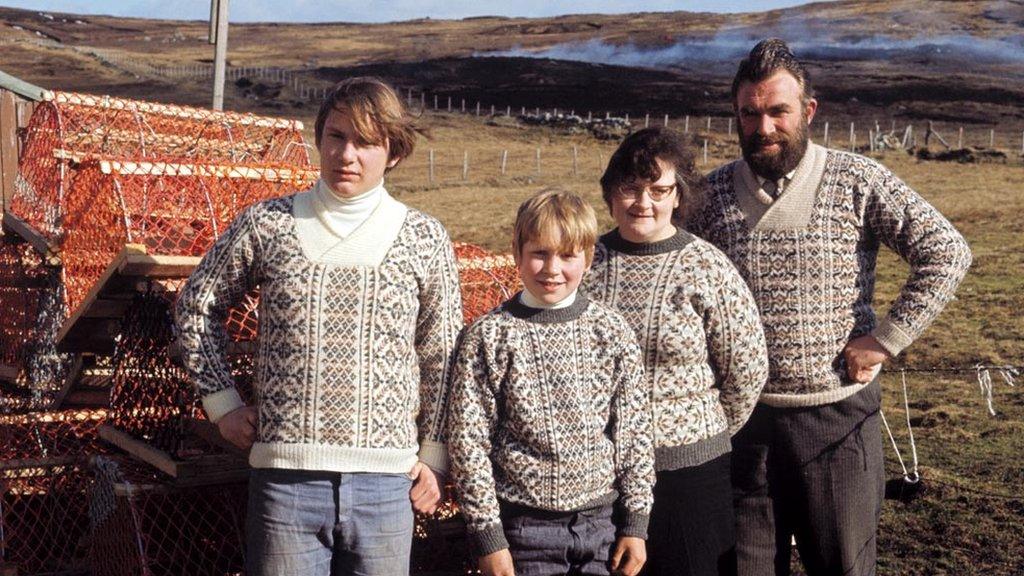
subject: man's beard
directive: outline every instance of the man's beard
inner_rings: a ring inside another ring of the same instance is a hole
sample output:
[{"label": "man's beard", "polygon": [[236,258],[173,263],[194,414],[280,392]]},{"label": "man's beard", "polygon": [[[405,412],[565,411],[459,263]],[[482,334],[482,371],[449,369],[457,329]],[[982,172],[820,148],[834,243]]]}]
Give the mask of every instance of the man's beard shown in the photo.
[{"label": "man's beard", "polygon": [[[757,175],[770,180],[778,180],[795,169],[805,154],[808,146],[808,124],[806,118],[803,118],[794,134],[788,137],[782,133],[776,132],[770,136],[766,137],[756,133],[746,138],[740,131],[740,141],[743,157],[753,172]],[[773,153],[765,151],[762,147],[771,144],[779,144],[779,150]]]}]

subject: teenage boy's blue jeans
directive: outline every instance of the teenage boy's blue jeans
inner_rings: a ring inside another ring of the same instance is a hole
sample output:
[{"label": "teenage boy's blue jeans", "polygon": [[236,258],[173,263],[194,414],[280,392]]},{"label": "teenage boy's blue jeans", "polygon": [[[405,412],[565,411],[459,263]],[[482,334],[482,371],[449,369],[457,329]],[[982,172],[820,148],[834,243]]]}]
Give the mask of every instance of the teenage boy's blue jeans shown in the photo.
[{"label": "teenage boy's blue jeans", "polygon": [[413,528],[413,514],[409,493],[412,482],[405,474],[341,473],[271,469],[253,469],[250,477],[247,522],[246,572],[248,576],[341,576],[400,576],[408,574]]}]

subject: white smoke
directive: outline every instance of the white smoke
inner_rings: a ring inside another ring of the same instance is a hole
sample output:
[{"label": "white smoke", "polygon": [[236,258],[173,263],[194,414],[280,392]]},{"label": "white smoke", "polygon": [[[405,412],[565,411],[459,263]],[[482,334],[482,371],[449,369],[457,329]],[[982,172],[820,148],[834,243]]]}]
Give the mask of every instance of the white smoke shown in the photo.
[{"label": "white smoke", "polygon": [[620,44],[608,43],[600,39],[561,44],[542,49],[516,49],[493,52],[478,52],[475,56],[495,56],[541,58],[626,66],[660,68],[690,65],[697,63],[734,62],[745,56],[756,42],[767,36],[792,37],[787,41],[797,56],[804,59],[825,60],[880,60],[902,55],[935,56],[951,60],[993,63],[1009,63],[1024,62],[1024,36],[992,39],[964,35],[949,35],[903,39],[875,36],[853,39],[816,39],[813,34],[794,33],[790,29],[790,34],[773,34],[757,36],[741,32],[730,32],[717,35],[712,38],[680,38],[673,45],[655,47],[638,45],[631,42]]}]

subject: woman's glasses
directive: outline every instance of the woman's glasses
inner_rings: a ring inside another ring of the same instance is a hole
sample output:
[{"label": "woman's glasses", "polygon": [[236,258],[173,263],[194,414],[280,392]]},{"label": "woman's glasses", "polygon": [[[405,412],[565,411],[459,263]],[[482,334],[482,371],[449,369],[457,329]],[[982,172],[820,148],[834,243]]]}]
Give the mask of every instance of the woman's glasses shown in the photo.
[{"label": "woman's glasses", "polygon": [[659,202],[671,196],[677,190],[677,184],[666,186],[648,186],[644,187],[636,186],[623,186],[615,190],[616,196],[623,200],[627,200],[631,199],[636,201],[640,200],[641,196],[646,192],[653,202]]}]

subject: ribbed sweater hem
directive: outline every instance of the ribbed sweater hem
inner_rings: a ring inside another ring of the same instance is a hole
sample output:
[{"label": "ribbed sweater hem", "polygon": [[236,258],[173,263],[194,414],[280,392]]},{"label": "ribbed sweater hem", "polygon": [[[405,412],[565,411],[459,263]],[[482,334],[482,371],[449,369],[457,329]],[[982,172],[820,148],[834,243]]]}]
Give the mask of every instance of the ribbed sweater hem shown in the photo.
[{"label": "ribbed sweater hem", "polygon": [[621,537],[626,536],[640,538],[646,540],[648,536],[649,515],[635,512],[627,512],[623,514],[620,524],[617,528],[617,536]]},{"label": "ribbed sweater hem", "polygon": [[490,525],[483,530],[476,532],[468,532],[468,538],[472,554],[479,556],[484,556],[500,550],[510,548],[505,535],[501,522]]},{"label": "ribbed sweater hem", "polygon": [[255,468],[274,468],[300,470],[316,470],[346,473],[409,473],[418,460],[416,447],[399,449],[377,448],[360,448],[319,444],[255,443],[250,453],[249,464]]},{"label": "ribbed sweater hem", "polygon": [[791,408],[821,406],[841,401],[861,391],[871,383],[852,384],[838,388],[821,392],[805,394],[762,393],[758,403],[777,408]]},{"label": "ribbed sweater hem", "polygon": [[727,430],[708,438],[686,445],[655,447],[655,470],[658,472],[696,466],[703,464],[731,451],[731,440]]}]

